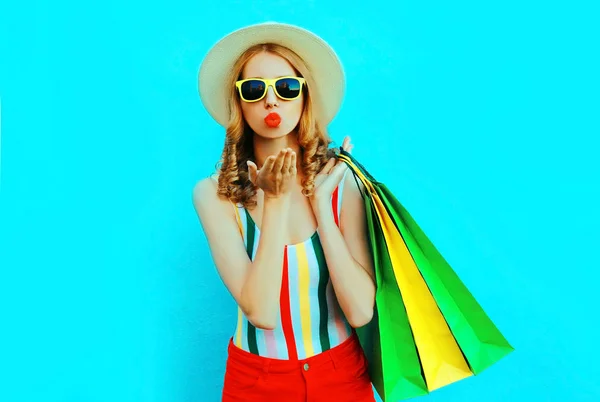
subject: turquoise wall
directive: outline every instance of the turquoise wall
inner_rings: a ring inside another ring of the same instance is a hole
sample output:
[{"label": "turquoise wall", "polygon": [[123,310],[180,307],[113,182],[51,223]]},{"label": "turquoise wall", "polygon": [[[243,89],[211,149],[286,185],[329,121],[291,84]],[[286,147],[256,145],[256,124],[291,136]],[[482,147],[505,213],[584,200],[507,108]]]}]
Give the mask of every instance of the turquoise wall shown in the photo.
[{"label": "turquoise wall", "polygon": [[219,280],[191,202],[193,184],[210,173],[223,145],[223,133],[203,109],[197,94],[196,75],[202,56],[217,39],[240,26],[270,20],[299,24],[325,37],[339,53],[347,72],[347,98],[330,131],[336,142],[351,134],[356,155],[404,203],[517,350],[484,373],[430,394],[427,401],[600,401],[597,312],[598,251],[598,156],[599,118],[598,7],[590,2],[418,2],[252,1],[107,2],[5,2],[0,7],[1,192],[0,251],[1,275],[0,400],[4,402],[211,402],[219,400],[228,340],[235,326],[235,305]]}]

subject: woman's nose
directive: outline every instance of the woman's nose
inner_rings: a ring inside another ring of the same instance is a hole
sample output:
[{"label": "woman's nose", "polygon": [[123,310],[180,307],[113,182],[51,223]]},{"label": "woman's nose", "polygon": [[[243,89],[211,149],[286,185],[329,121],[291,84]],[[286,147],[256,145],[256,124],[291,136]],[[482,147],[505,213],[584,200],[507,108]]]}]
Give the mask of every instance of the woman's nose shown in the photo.
[{"label": "woman's nose", "polygon": [[277,97],[274,90],[270,85],[267,89],[267,93],[265,97],[265,107],[269,108],[271,107],[278,106]]}]

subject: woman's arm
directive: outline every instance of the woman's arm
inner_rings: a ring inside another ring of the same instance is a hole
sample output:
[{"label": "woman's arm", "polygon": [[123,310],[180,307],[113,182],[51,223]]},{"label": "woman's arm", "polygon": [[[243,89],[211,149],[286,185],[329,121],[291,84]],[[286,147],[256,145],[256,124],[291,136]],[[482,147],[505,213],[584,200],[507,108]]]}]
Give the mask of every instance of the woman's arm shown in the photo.
[{"label": "woman's arm", "polygon": [[289,197],[273,199],[265,198],[265,203],[258,246],[254,261],[249,260],[235,216],[235,212],[230,202],[219,199],[215,182],[210,179],[204,179],[195,186],[193,193],[193,203],[208,241],[212,257],[222,280],[250,322],[259,329],[274,329],[276,324],[282,278],[284,242],[283,238],[284,224],[287,220]]},{"label": "woman's arm", "polygon": [[372,258],[368,243],[365,206],[359,189],[352,173],[345,176],[344,193],[342,197],[340,228],[335,224],[331,203],[327,204],[323,202],[317,209],[316,213],[321,241],[334,290],[340,305],[351,326],[357,328],[365,325],[370,322],[373,316],[375,300],[375,284]]}]

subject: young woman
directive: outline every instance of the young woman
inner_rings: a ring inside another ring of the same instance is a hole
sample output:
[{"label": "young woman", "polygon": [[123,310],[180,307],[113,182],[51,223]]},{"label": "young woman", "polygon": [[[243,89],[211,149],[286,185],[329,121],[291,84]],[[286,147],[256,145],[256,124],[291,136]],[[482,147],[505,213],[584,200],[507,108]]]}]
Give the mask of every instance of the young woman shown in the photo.
[{"label": "young woman", "polygon": [[[372,261],[366,234],[366,221],[363,202],[358,185],[343,163],[336,160],[326,128],[339,109],[344,91],[343,70],[335,53],[321,38],[301,28],[285,24],[268,23],[250,26],[227,35],[214,46],[203,61],[199,75],[200,96],[205,107],[226,132],[220,167],[217,174],[201,181],[194,188],[193,201],[221,279],[239,306],[237,326],[229,343],[222,401],[323,401],[350,402],[375,401],[365,359],[354,329],[368,323],[373,317],[375,290]],[[341,146],[349,152],[353,147],[348,137]]]}]

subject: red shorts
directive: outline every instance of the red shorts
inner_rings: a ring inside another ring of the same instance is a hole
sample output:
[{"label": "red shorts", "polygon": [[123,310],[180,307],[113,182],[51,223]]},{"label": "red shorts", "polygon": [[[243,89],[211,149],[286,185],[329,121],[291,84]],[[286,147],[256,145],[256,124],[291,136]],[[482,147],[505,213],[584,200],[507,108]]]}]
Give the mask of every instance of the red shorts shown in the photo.
[{"label": "red shorts", "polygon": [[309,358],[296,361],[272,359],[258,356],[240,349],[230,341],[222,397],[223,402],[255,401],[276,402],[375,402],[373,391],[367,368],[367,360],[354,332],[350,338],[334,348]]}]

